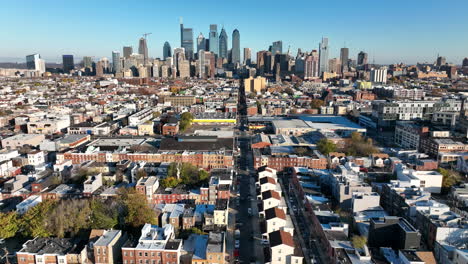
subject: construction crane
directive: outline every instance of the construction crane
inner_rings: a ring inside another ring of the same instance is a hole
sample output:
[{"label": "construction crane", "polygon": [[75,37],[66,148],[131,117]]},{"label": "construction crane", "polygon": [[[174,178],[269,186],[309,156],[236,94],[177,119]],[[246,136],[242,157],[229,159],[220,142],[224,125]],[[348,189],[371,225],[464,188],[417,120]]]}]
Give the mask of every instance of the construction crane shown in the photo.
[{"label": "construction crane", "polygon": [[153,34],[151,33],[145,33],[143,34],[142,34],[145,39],[148,37],[146,36]]}]

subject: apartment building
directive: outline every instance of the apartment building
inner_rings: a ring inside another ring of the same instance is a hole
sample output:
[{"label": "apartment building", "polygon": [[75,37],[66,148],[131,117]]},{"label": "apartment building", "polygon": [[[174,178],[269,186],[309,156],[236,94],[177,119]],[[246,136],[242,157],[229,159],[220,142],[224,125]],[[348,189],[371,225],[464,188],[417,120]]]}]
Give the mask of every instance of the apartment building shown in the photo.
[{"label": "apartment building", "polygon": [[54,116],[39,118],[31,118],[27,125],[27,130],[29,134],[52,134],[59,133],[63,131],[70,126],[70,117],[67,115],[59,117],[52,117]]},{"label": "apartment building", "polygon": [[171,106],[190,106],[196,103],[196,98],[193,96],[168,96],[164,97],[164,102],[165,104],[170,103]]},{"label": "apartment building", "polygon": [[99,264],[112,264],[120,261],[121,257],[121,247],[126,240],[126,236],[122,234],[122,231],[118,230],[105,230],[104,232],[97,240],[93,245],[94,263]]},{"label": "apartment building", "polygon": [[135,127],[146,122],[147,121],[151,120],[153,117],[153,109],[151,108],[146,108],[142,110],[129,116],[128,118],[128,122],[129,126],[133,126]]},{"label": "apartment building", "polygon": [[83,263],[86,259],[86,250],[83,243],[82,245],[73,239],[65,238],[43,238],[37,237],[24,243],[21,249],[16,253],[18,264],[44,263],[51,264]]},{"label": "apartment building", "polygon": [[421,234],[405,219],[400,217],[388,216],[387,217],[375,219],[371,219],[370,223],[369,232],[368,243],[370,247],[390,247],[396,249],[418,249],[420,246]]},{"label": "apartment building", "polygon": [[123,264],[155,263],[174,263],[178,264],[180,259],[182,245],[182,241],[175,238],[174,226],[168,224],[162,227],[154,226],[150,224],[145,224],[142,229],[141,235],[138,240],[132,240],[130,239],[121,247]]},{"label": "apartment building", "polygon": [[17,149],[23,146],[28,145],[35,147],[39,146],[41,142],[45,139],[45,135],[43,134],[19,134],[3,139],[2,140],[2,147],[10,150],[11,149]]},{"label": "apartment building", "polygon": [[420,142],[421,137],[429,135],[429,127],[419,125],[414,122],[408,121],[397,121],[395,128],[395,134],[394,139],[396,144],[401,147],[407,149],[411,149],[418,150]]}]

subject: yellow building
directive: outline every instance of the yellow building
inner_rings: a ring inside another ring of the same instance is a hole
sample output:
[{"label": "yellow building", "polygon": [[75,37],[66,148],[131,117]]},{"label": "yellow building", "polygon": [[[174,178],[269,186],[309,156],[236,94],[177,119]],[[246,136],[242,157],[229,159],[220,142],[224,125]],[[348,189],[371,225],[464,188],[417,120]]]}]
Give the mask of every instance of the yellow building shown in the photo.
[{"label": "yellow building", "polygon": [[149,121],[138,125],[138,135],[143,136],[147,135],[151,136],[154,135],[153,122]]},{"label": "yellow building", "polygon": [[372,84],[371,82],[363,81],[358,81],[357,84],[357,89],[361,89],[362,90],[366,89],[370,89],[372,88]]},{"label": "yellow building", "polygon": [[249,78],[244,80],[245,91],[248,91],[253,93],[260,92],[261,90],[266,88],[266,78],[260,76],[256,78],[250,77]]}]

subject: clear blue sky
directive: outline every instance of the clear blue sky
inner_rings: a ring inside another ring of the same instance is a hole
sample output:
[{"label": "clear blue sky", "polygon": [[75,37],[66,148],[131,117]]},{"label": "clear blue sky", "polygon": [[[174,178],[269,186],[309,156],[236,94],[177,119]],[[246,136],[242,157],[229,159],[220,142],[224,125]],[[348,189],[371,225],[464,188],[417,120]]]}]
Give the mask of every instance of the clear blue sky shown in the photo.
[{"label": "clear blue sky", "polygon": [[75,1],[51,0],[30,0],[18,1],[0,0],[0,60],[24,59],[26,54],[39,53],[48,61],[61,61],[61,54],[73,54],[77,57],[90,56],[110,58],[112,50],[122,50],[123,45],[132,45],[135,51],[142,33],[152,32],[148,39],[150,57],[162,56],[163,43],[168,40],[173,48],[180,45],[178,18],[183,17],[185,26],[194,28],[194,42],[200,31],[207,37],[210,23],[224,25],[228,33],[230,49],[232,31],[237,27],[241,36],[241,48],[250,47],[255,52],[267,48],[273,41],[282,40],[284,51],[290,44],[292,53],[296,54],[298,48],[308,51],[316,49],[322,36],[330,38],[331,58],[339,55],[339,50],[345,43],[350,49],[350,54],[354,59],[360,50],[368,51],[371,62],[374,57],[376,63],[415,62],[433,62],[437,54],[445,56],[449,62],[460,64],[462,59],[468,56],[468,0],[396,0],[390,1],[368,0],[344,0],[340,1],[296,0],[283,1],[245,0],[226,1],[220,0],[188,1],[174,0],[138,0],[134,1],[86,0]]}]

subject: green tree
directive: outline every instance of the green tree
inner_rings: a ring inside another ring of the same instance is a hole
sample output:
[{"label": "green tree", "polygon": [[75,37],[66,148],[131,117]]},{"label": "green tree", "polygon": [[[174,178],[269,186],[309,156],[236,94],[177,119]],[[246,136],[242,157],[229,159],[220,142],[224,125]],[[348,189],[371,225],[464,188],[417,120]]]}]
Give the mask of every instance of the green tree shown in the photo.
[{"label": "green tree", "polygon": [[319,109],[320,107],[325,105],[324,101],[320,99],[312,99],[310,105],[311,108],[314,109]]},{"label": "green tree", "polygon": [[321,138],[317,143],[317,148],[322,154],[327,155],[331,152],[335,152],[337,148],[336,144],[330,140],[329,140],[326,138]]},{"label": "green tree", "polygon": [[112,206],[110,206],[99,200],[91,200],[91,217],[90,221],[91,223],[90,227],[94,229],[110,229],[115,227],[118,223],[118,212],[116,208]]},{"label": "green tree", "polygon": [[359,249],[364,247],[367,243],[367,238],[364,236],[358,236],[356,235],[352,237],[352,244],[354,248]]},{"label": "green tree", "polygon": [[125,215],[124,220],[126,225],[133,228],[139,228],[146,223],[157,224],[156,214],[148,205],[146,197],[142,194],[136,192],[135,189],[124,189],[119,192],[120,196],[121,202],[124,208],[124,213]]},{"label": "green tree", "polygon": [[442,187],[447,189],[458,183],[462,181],[462,179],[459,173],[450,169],[438,168],[437,171],[441,174],[443,175]]},{"label": "green tree", "polygon": [[203,231],[196,227],[191,227],[193,228],[185,229],[181,230],[178,235],[178,238],[181,239],[186,239],[192,234],[204,235],[208,234],[204,232]]},{"label": "green tree", "polygon": [[18,216],[16,212],[10,212],[8,213],[0,213],[0,238],[6,239],[7,238],[14,237],[15,235],[19,230],[19,221]]},{"label": "green tree", "polygon": [[46,200],[29,209],[22,217],[20,221],[20,230],[22,234],[26,237],[47,237],[52,235],[51,230],[52,224],[47,222],[47,216],[52,212],[57,203],[51,200]]}]

